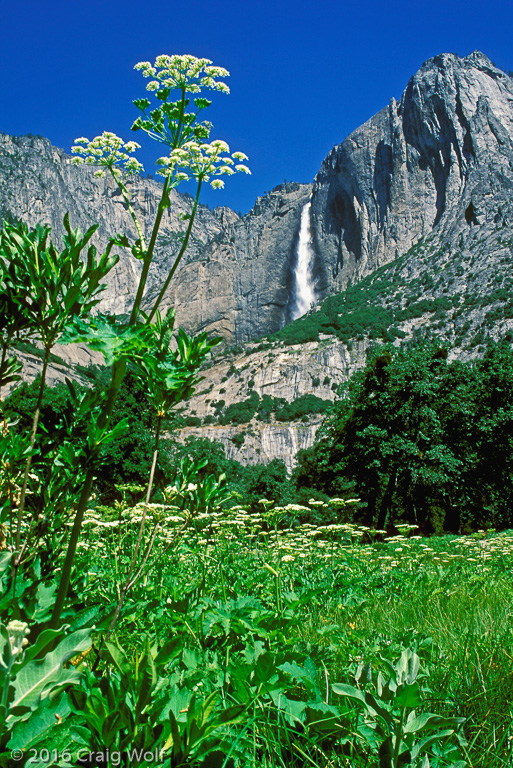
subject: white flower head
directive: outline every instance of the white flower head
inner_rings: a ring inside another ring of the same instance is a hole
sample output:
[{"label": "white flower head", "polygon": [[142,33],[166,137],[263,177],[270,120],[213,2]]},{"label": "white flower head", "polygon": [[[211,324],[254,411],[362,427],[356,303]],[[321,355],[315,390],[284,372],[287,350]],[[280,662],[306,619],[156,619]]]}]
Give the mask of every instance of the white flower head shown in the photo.
[{"label": "white flower head", "polygon": [[[130,155],[140,148],[139,144],[133,141],[124,143],[122,139],[112,132],[104,132],[101,136],[97,136],[91,141],[82,137],[76,140],[71,150],[74,156],[72,163],[78,165],[84,164],[97,166],[101,168],[108,168],[114,173],[118,168],[128,174],[139,174],[144,170],[142,164]],[[104,170],[94,173],[97,178],[105,175]]]},{"label": "white flower head", "polygon": [[162,54],[156,57],[154,67],[148,62],[139,62],[134,68],[142,72],[143,77],[152,77],[156,79],[146,87],[151,91],[156,90],[154,82],[158,82],[158,88],[167,89],[180,89],[190,93],[198,93],[204,88],[228,93],[229,89],[226,84],[217,78],[225,78],[229,76],[229,72],[224,68],[212,66],[212,62],[208,59],[195,57],[191,55],[175,55],[171,56]]}]

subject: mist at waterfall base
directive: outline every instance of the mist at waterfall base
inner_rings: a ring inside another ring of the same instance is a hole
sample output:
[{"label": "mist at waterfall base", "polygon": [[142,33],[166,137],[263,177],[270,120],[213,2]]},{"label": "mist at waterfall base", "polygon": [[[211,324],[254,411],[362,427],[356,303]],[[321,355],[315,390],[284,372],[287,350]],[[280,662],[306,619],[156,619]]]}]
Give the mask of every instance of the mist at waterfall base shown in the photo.
[{"label": "mist at waterfall base", "polygon": [[312,243],[310,223],[311,219],[311,199],[303,207],[302,213],[292,282],[291,300],[288,313],[291,321],[297,319],[307,313],[316,301],[313,274],[314,253]]}]

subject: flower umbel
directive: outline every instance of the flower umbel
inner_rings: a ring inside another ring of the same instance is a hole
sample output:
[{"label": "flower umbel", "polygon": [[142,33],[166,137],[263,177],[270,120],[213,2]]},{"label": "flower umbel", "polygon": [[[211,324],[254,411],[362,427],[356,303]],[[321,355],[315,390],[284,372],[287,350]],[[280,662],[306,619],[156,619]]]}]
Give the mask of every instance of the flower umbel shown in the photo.
[{"label": "flower umbel", "polygon": [[148,62],[139,62],[134,68],[142,72],[144,78],[156,78],[147,85],[147,91],[157,91],[161,89],[183,89],[189,93],[198,93],[203,89],[209,89],[229,93],[227,84],[215,78],[225,78],[229,76],[229,72],[221,67],[213,66],[211,60],[204,58],[197,58],[191,55],[158,55],[153,66]]},{"label": "flower umbel", "polygon": [[[192,104],[187,94],[200,94],[204,89],[230,93],[226,84],[217,78],[226,78],[229,74],[224,68],[213,66],[209,59],[198,59],[190,55],[176,56],[159,55],[153,66],[148,62],[139,62],[135,67],[147,78],[152,78],[146,87],[147,91],[154,94],[159,103],[152,109],[148,98],[134,100],[134,104],[143,114],[135,120],[132,130],[143,130],[151,137],[175,149],[190,140],[204,141],[209,138],[212,126],[210,122],[197,120],[200,112],[211,105],[211,101],[201,96],[194,98]],[[178,91],[179,95],[170,96]]]},{"label": "flower umbel", "polygon": [[176,186],[181,180],[188,180],[191,176],[199,180],[210,182],[214,189],[224,188],[224,180],[217,178],[211,178],[227,175],[233,175],[238,172],[251,173],[247,166],[239,164],[235,165],[234,160],[248,159],[243,152],[235,152],[230,157],[228,144],[221,140],[215,140],[210,143],[199,143],[195,141],[186,142],[182,147],[173,150],[168,157],[162,157],[157,160],[157,164],[162,168],[157,172],[163,176],[171,179],[172,186]]},{"label": "flower umbel", "polygon": [[110,132],[104,132],[101,136],[97,136],[91,141],[83,137],[76,139],[71,151],[75,156],[72,161],[74,165],[86,165],[95,166],[100,169],[94,175],[101,178],[106,174],[104,169],[108,169],[115,175],[119,174],[120,169],[126,174],[132,175],[141,173],[144,169],[141,163],[131,156],[140,145],[134,141],[124,142],[121,138]]}]

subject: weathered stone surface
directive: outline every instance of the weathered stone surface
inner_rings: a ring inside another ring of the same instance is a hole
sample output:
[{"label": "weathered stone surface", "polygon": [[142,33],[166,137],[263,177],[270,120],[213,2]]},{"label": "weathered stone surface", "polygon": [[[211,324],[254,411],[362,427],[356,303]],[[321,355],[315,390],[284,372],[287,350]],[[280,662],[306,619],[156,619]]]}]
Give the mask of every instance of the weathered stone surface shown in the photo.
[{"label": "weathered stone surface", "polygon": [[[319,343],[282,347],[278,345],[266,351],[249,351],[229,360],[223,358],[204,371],[204,379],[198,388],[198,392],[188,402],[183,415],[204,418],[213,414],[216,403],[224,401],[226,405],[246,400],[254,390],[261,398],[265,395],[291,402],[304,395],[312,393],[321,399],[334,400],[338,385],[349,378],[350,374],[365,363],[366,342],[355,343],[351,350],[335,338],[325,338]],[[315,415],[305,423],[297,422],[285,424],[272,419],[269,423],[263,423],[254,417],[249,424],[190,427],[180,430],[180,439],[185,440],[189,437],[200,437],[221,442],[225,447],[227,456],[243,463],[267,463],[275,458],[283,459],[289,471],[294,467],[296,451],[312,446],[322,419]],[[233,437],[244,434],[242,446],[233,441]]]},{"label": "weathered stone surface", "polygon": [[[513,219],[512,199],[513,179],[513,81],[478,51],[462,59],[447,53],[428,60],[412,78],[399,101],[392,102],[332,150],[323,163],[313,185],[312,230],[316,255],[315,270],[317,296],[321,297],[339,290],[406,252],[419,238],[434,235],[433,248],[441,243],[457,248],[471,236],[473,227]],[[312,191],[311,185],[284,184],[257,200],[251,212],[241,218],[228,209],[200,209],[187,255],[168,291],[164,304],[176,306],[178,323],[190,331],[205,330],[223,336],[227,344],[244,342],[274,331],[290,318],[287,311],[301,212]],[[69,210],[72,224],[85,228],[98,221],[98,242],[104,245],[109,234],[134,231],[126,206],[111,179],[95,180],[92,170],[71,166],[71,158],[42,138],[18,138],[1,135],[0,140],[0,216],[22,217],[30,223],[49,222],[59,234],[64,211]],[[156,296],[174,259],[178,234],[185,227],[177,214],[190,211],[191,199],[172,192],[172,204],[164,217],[155,266],[149,276],[146,305]],[[140,263],[126,253],[111,277],[102,309],[123,314],[128,310],[140,270]],[[157,181],[139,179],[130,182],[136,209],[149,229],[161,190]]]},{"label": "weathered stone surface", "polygon": [[[127,234],[132,242],[137,237],[134,225],[119,190],[111,177],[94,178],[94,169],[72,165],[71,157],[42,137],[16,137],[0,134],[0,218],[23,219],[30,227],[40,223],[50,225],[57,240],[63,233],[62,218],[69,211],[71,227],[79,227],[84,231],[94,224],[100,225],[93,241],[99,247],[105,247],[110,237],[118,233]],[[164,213],[158,244],[156,262],[148,281],[150,289],[161,284],[176,251],[177,236],[186,227],[178,215],[191,212],[193,200],[172,190],[171,205]],[[109,277],[107,290],[103,295],[101,307],[103,311],[123,315],[128,312],[133,301],[142,263],[124,250],[122,258]],[[133,196],[135,211],[142,221],[148,235],[161,193],[161,185],[154,180],[137,178],[127,180],[127,185]],[[226,211],[222,208],[220,219],[206,207],[200,206],[187,258],[196,257],[206,243],[223,230],[221,220],[227,220]]]},{"label": "weathered stone surface", "polygon": [[277,330],[286,322],[292,271],[300,223],[301,210],[310,197],[311,185],[283,184],[264,197],[258,198],[252,210],[238,221],[224,215],[224,232],[213,239],[203,250],[200,258],[190,260],[177,274],[177,278],[170,287],[166,301],[177,307],[177,319],[186,329],[207,330],[220,334],[228,344],[245,342]]},{"label": "weathered stone surface", "polygon": [[[227,344],[241,344],[274,331],[287,321],[292,269],[302,209],[311,195],[317,295],[322,298],[370,275],[388,286],[381,295],[373,291],[373,302],[395,314],[420,301],[449,300],[446,307],[395,323],[400,333],[419,338],[433,332],[452,346],[451,357],[467,359],[483,352],[481,344],[513,332],[513,235],[513,81],[477,51],[463,59],[447,53],[428,60],[409,82],[399,102],[394,101],[332,150],[322,165],[313,185],[283,184],[257,201],[253,210],[241,219],[230,209],[201,209],[187,258],[180,267],[164,303],[176,305],[178,323],[192,332],[204,329],[223,336]],[[104,242],[112,232],[131,232],[131,220],[112,183],[94,179],[91,172],[71,166],[69,157],[43,139],[0,137],[0,216],[24,217],[29,223],[48,222],[59,232],[64,211],[70,210],[72,224],[84,228],[99,220],[98,242]],[[234,358],[219,358],[205,374],[206,380],[185,413],[203,418],[213,413],[212,403],[222,399],[228,404],[247,399],[251,390],[291,401],[308,392],[332,400],[333,388],[365,363],[366,337],[348,347],[333,338],[321,338],[318,343],[245,352]],[[311,444],[318,424],[263,424],[254,419],[249,425],[195,428],[183,431],[222,440],[229,455],[247,462],[283,458],[290,467],[294,450]],[[175,213],[190,211],[191,199],[176,195],[166,216],[155,267],[149,279],[146,303],[156,296],[173,258],[177,234],[184,226]],[[125,255],[109,284],[103,309],[123,313],[128,309],[141,263]],[[137,209],[149,224],[161,189],[156,181],[133,181]],[[238,447],[231,438],[244,431],[244,443]]]},{"label": "weathered stone surface", "polygon": [[[279,186],[265,197],[258,199],[253,209],[242,219],[229,208],[221,207],[212,212],[207,207],[199,207],[186,255],[178,269],[162,306],[175,305],[177,313],[177,323],[190,332],[205,330],[223,337],[227,343],[239,343],[276,330],[285,322],[290,280],[301,210],[311,191],[310,185],[289,184]],[[72,226],[84,230],[96,223],[100,224],[94,242],[100,247],[105,246],[110,236],[121,232],[135,240],[135,228],[119,190],[111,178],[100,179],[94,178],[94,169],[72,165],[70,157],[42,137],[12,137],[0,133],[0,218],[22,219],[33,227],[37,222],[51,225],[57,238],[63,234],[62,219],[68,210]],[[179,215],[191,212],[192,198],[171,191],[171,207],[165,211],[157,244],[155,263],[149,275],[144,302],[147,307],[158,294],[178,250],[178,235],[186,228]],[[140,274],[141,262],[124,250],[120,261],[111,274],[100,306],[103,311],[125,315],[130,309]],[[126,181],[134,200],[134,208],[149,236],[161,191],[161,184],[150,179],[137,178]]]},{"label": "weathered stone surface", "polygon": [[315,180],[312,203],[313,229],[317,259],[318,292],[322,295],[338,290],[407,251],[420,238],[436,232],[440,240],[456,247],[460,233],[467,237],[472,226],[496,218],[511,217],[513,180],[513,81],[477,51],[462,59],[448,53],[428,60],[409,82],[399,102],[392,99],[388,106],[351,134],[327,156]]},{"label": "weathered stone surface", "polygon": [[198,388],[198,392],[187,402],[187,413],[203,418],[212,413],[212,404],[224,399],[227,405],[247,399],[253,390],[261,397],[265,395],[290,402],[306,394],[312,393],[323,399],[334,400],[336,386],[349,378],[352,372],[365,363],[366,343],[362,341],[354,344],[350,352],[345,344],[332,337],[327,337],[318,342],[289,346],[276,346],[266,351],[248,351],[232,359],[222,358],[203,372],[204,378]]},{"label": "weathered stone surface", "polygon": [[[296,455],[299,450],[309,448],[314,442],[316,433],[322,422],[319,418],[307,424],[298,423],[282,424],[254,424],[249,432],[246,426],[217,426],[196,428],[192,427],[186,428],[180,431],[180,440],[184,442],[189,438],[204,438],[222,443],[225,448],[226,457],[238,461],[243,464],[266,464],[274,459],[278,458],[284,462],[289,472],[294,468]],[[244,434],[244,443],[239,446],[233,442],[233,437]]]}]

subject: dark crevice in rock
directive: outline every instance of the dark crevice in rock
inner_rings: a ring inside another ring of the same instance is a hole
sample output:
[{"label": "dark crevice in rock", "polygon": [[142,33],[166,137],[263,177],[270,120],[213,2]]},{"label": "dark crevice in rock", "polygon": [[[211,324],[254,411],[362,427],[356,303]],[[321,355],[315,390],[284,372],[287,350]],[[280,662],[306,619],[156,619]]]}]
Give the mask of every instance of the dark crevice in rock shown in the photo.
[{"label": "dark crevice in rock", "polygon": [[479,223],[472,201],[468,206],[465,211],[465,219],[468,225],[478,225]]},{"label": "dark crevice in rock", "polygon": [[392,147],[383,140],[378,143],[376,150],[375,159],[374,180],[375,198],[378,210],[378,220],[380,227],[384,226],[387,210],[390,205],[390,190],[394,169],[394,161]]}]

